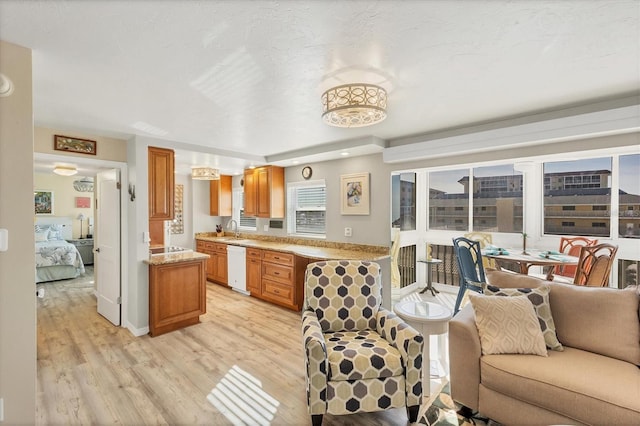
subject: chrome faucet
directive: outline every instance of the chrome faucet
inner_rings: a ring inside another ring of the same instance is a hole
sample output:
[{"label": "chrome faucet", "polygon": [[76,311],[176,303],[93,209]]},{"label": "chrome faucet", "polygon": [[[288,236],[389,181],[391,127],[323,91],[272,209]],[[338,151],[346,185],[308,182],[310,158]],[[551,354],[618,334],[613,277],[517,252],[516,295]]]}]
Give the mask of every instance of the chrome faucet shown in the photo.
[{"label": "chrome faucet", "polygon": [[228,223],[228,224],[227,228],[231,228],[233,230],[232,224],[233,226],[235,223],[235,226],[234,236],[237,240],[239,237],[238,224],[236,220],[235,219],[231,219]]}]

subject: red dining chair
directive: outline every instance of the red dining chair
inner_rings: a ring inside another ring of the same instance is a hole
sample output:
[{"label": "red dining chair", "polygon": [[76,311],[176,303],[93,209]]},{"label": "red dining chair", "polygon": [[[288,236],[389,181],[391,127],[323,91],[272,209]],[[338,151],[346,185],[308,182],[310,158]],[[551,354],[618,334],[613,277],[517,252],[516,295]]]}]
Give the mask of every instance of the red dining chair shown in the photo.
[{"label": "red dining chair", "polygon": [[608,285],[610,275],[613,262],[619,246],[604,243],[591,246],[583,246],[580,251],[579,260],[576,273],[574,280],[574,284],[578,285],[604,287]]},{"label": "red dining chair", "polygon": [[[576,257],[579,257],[581,252],[582,247],[589,246],[593,246],[597,244],[598,240],[591,239],[584,237],[561,237],[559,251],[564,254]],[[577,268],[575,265],[559,265],[554,267],[553,276],[561,276],[568,277],[572,279],[575,277]]]}]

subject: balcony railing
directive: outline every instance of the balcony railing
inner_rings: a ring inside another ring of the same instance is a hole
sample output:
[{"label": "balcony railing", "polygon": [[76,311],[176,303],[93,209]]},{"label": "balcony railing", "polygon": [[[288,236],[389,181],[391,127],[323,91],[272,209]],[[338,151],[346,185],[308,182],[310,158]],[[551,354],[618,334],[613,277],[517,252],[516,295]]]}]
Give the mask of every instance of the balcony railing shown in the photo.
[{"label": "balcony railing", "polygon": [[565,218],[570,217],[601,218],[610,218],[610,211],[579,211],[581,210],[573,211],[565,211],[545,210],[544,215],[548,218]]}]

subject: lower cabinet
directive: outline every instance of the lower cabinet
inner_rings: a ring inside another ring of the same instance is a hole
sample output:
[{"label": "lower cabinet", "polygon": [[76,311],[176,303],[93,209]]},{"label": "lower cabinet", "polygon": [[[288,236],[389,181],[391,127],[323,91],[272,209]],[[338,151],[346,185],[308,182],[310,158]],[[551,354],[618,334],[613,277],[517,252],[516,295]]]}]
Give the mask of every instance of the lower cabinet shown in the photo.
[{"label": "lower cabinet", "polygon": [[199,316],[206,313],[206,259],[202,259],[156,265],[149,265],[149,321],[150,335],[155,336],[179,329],[199,322]]},{"label": "lower cabinet", "polygon": [[253,248],[246,248],[246,277],[247,291],[250,291],[251,296],[260,297],[261,295],[262,267],[262,250]]},{"label": "lower cabinet", "polygon": [[267,250],[262,250],[262,260],[260,297],[265,300],[298,311],[302,309],[304,290],[304,276],[308,259],[289,253]]},{"label": "lower cabinet", "polygon": [[226,286],[228,285],[228,278],[227,255],[226,244],[206,241],[198,240],[196,244],[196,251],[209,255],[206,266],[206,279],[218,284]]}]

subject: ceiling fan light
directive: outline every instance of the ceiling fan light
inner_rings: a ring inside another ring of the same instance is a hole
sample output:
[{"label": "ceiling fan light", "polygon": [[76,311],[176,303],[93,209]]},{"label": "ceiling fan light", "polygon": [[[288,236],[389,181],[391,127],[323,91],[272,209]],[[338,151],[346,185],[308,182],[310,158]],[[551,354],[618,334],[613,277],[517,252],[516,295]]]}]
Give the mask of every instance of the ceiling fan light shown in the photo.
[{"label": "ceiling fan light", "polygon": [[206,167],[193,167],[191,175],[192,179],[197,180],[218,180],[220,177],[219,170],[214,168]]},{"label": "ceiling fan light", "polygon": [[387,105],[387,94],[385,89],[377,85],[362,83],[355,83],[353,84],[347,84],[334,87],[324,92],[321,97],[323,108],[322,119],[329,125],[339,127],[362,127],[372,125],[382,121],[387,117],[386,109]]},{"label": "ceiling fan light", "polygon": [[53,172],[56,174],[63,176],[72,176],[78,173],[76,167],[72,166],[64,166],[58,165],[54,167]]}]

